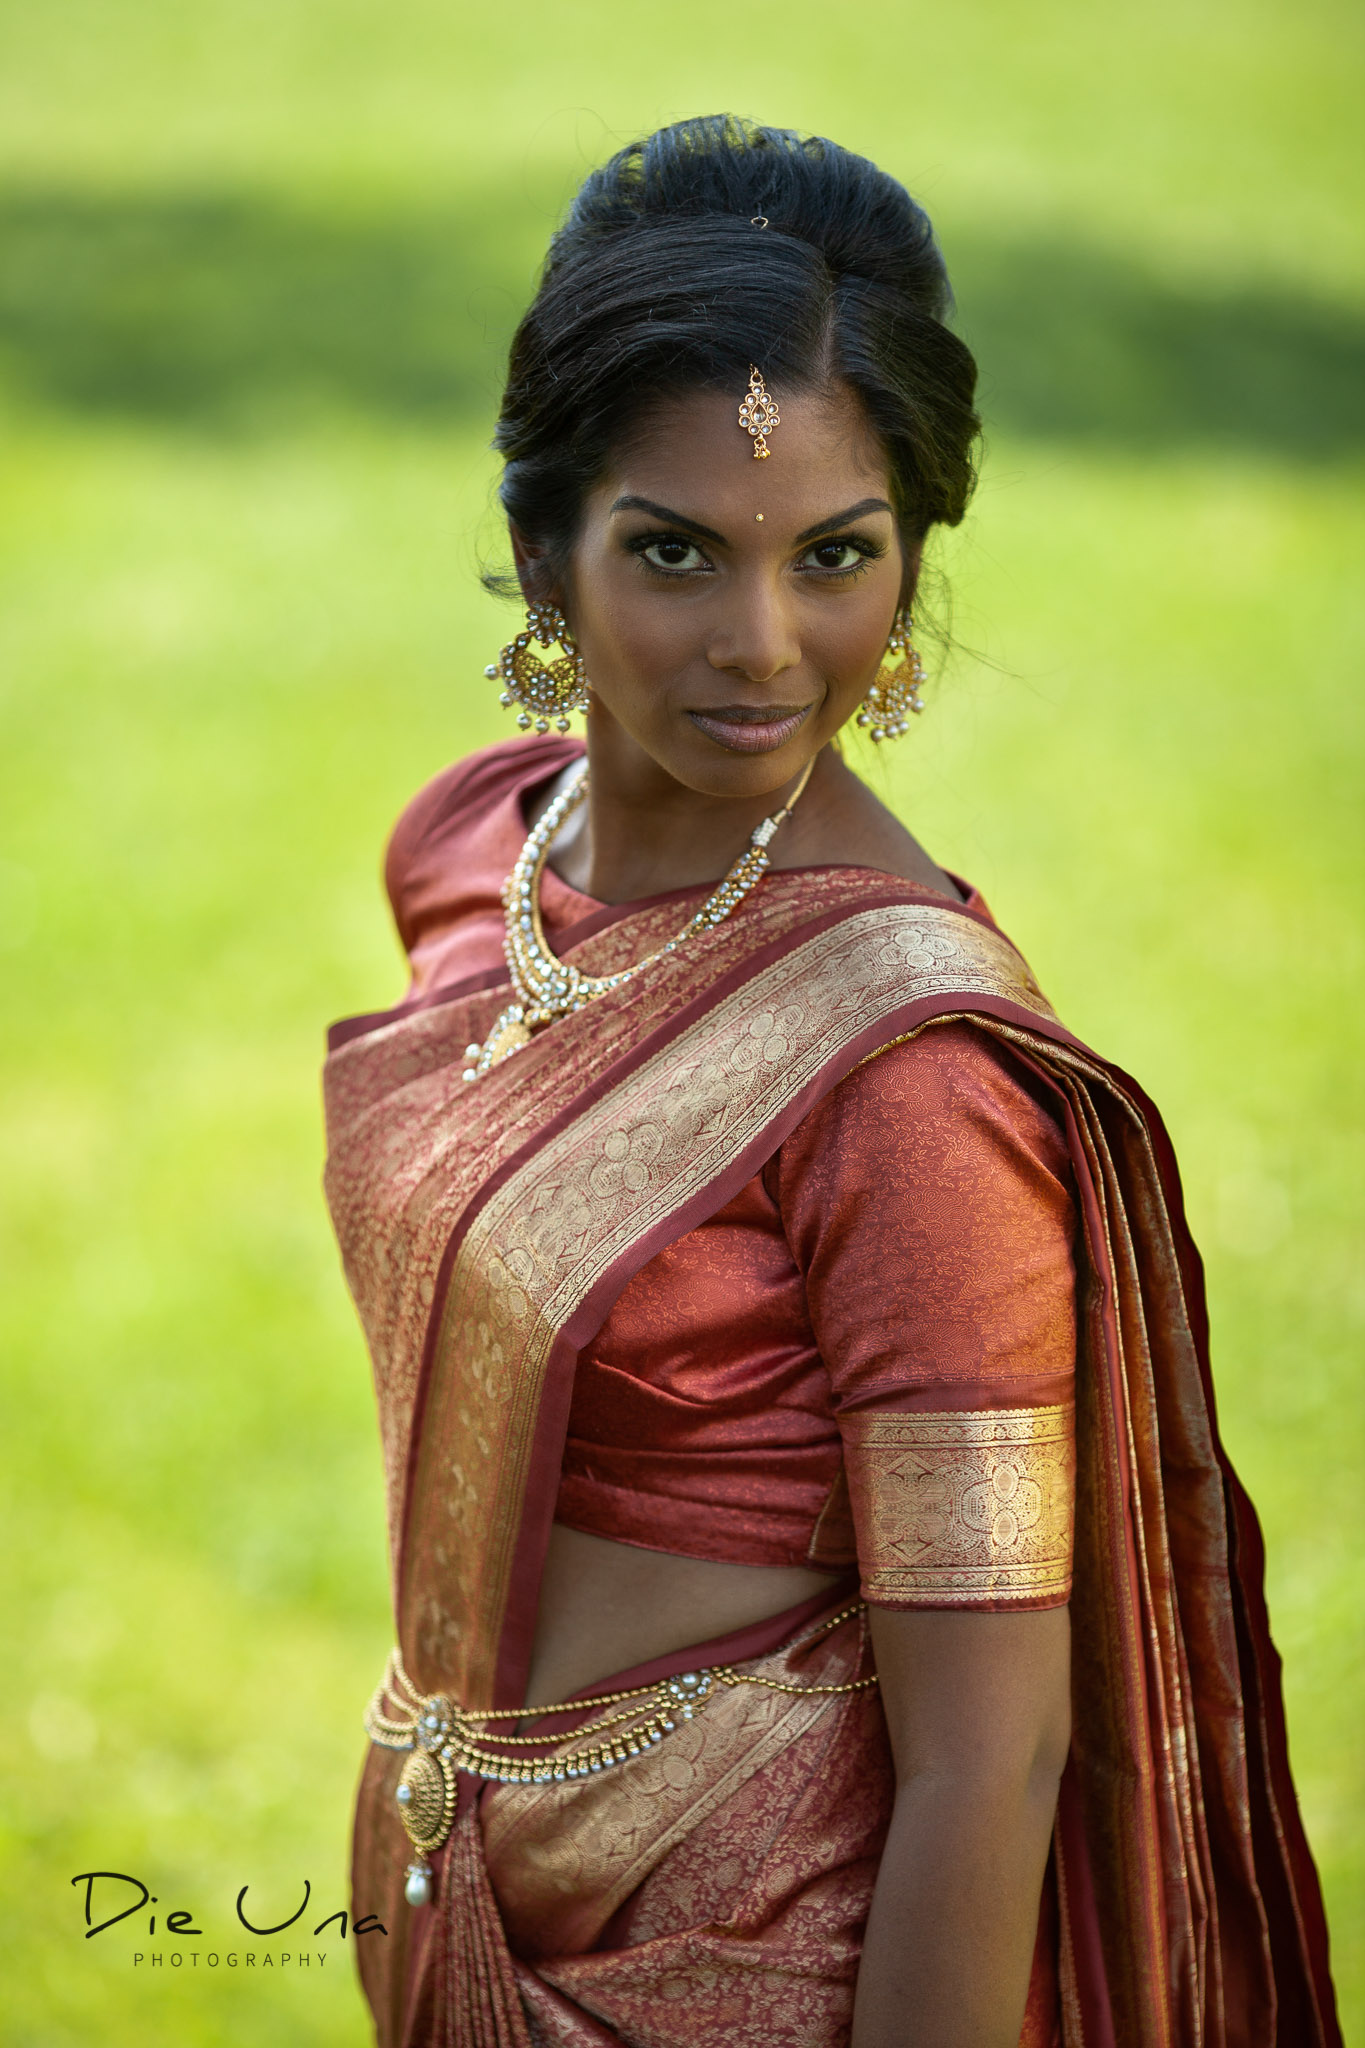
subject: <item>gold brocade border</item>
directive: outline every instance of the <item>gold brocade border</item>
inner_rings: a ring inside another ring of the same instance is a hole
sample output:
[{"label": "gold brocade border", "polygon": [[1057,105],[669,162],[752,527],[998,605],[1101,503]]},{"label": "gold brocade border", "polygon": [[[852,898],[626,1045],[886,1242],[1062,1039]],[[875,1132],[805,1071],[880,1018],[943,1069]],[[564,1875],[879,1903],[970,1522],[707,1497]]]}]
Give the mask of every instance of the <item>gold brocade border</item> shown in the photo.
[{"label": "gold brocade border", "polygon": [[1074,1409],[1070,1404],[1004,1411],[915,1413],[869,1411],[843,1418],[841,1426],[865,1598],[890,1604],[978,1604],[1012,1600],[1067,1599],[1071,1581],[1075,1479]]},{"label": "gold brocade border", "polygon": [[468,1703],[490,1700],[545,1375],[556,1338],[595,1283],[651,1231],[713,1182],[845,1044],[905,1005],[938,995],[1000,997],[1043,1017],[1054,1016],[1018,955],[999,933],[936,905],[890,905],[849,916],[797,946],[739,987],[545,1143],[483,1204],[460,1247],[447,1292],[408,1518],[413,1537],[399,1618],[423,1682],[451,1684]]}]

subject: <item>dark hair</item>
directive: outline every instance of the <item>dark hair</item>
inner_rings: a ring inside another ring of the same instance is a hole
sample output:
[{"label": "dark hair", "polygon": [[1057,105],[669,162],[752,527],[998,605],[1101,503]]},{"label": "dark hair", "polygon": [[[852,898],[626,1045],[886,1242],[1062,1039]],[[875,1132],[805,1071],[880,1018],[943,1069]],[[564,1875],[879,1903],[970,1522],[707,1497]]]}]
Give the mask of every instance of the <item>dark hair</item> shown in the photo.
[{"label": "dark hair", "polygon": [[753,363],[780,389],[842,380],[858,394],[889,458],[893,496],[904,536],[912,546],[935,524],[961,521],[974,481],[976,363],[966,345],[944,323],[952,302],[946,272],[927,217],[895,179],[834,143],[721,115],[681,121],[623,149],[587,179],[549,250],[538,290],[514,337],[495,445],[506,460],[500,498],[510,519],[544,554],[554,576],[566,566],[585,494],[604,474],[612,452],[661,398],[691,388],[720,388],[741,398]]}]

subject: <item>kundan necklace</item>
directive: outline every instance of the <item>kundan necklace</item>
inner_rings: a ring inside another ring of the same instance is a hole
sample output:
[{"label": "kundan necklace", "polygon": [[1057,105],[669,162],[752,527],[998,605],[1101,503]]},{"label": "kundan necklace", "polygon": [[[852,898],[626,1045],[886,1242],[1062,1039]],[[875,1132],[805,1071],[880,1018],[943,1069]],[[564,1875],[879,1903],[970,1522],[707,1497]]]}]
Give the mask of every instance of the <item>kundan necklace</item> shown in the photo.
[{"label": "kundan necklace", "polygon": [[770,864],[768,845],[803,793],[815,763],[812,758],[787,804],[754,827],[749,846],[692,918],[672,939],[630,966],[608,976],[591,976],[555,956],[545,939],[540,910],[540,881],[550,846],[564,823],[588,798],[587,764],[546,810],[529,835],[503,889],[505,920],[504,951],[516,999],[499,1014],[484,1042],[468,1045],[463,1080],[471,1083],[531,1041],[532,1034],[630,980],[704,930],[724,921],[758,882]]}]

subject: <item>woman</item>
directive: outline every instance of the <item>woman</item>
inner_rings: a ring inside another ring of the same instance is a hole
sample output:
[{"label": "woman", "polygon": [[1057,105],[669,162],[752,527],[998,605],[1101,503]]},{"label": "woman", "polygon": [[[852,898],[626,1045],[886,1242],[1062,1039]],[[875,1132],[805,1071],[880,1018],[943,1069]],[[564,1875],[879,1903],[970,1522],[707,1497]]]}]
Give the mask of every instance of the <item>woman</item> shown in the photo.
[{"label": "woman", "polygon": [[837,737],[850,720],[895,739],[920,703],[910,615],[926,533],[961,519],[972,479],[974,363],[944,322],[948,287],[927,220],[894,181],[830,144],[717,119],[679,124],[622,153],[584,185],[513,345],[498,440],[526,625],[488,675],[531,733],[439,775],[399,821],[388,879],[414,982],[399,1009],[335,1027],[328,1069],[329,1199],[375,1363],[388,1475],[398,1648],[372,1705],[355,1840],[355,1911],[385,1925],[358,1948],[382,2043],[918,2046],[1335,2043],[1321,1907],[1290,1784],[1254,1519],[1214,1431],[1199,1273],[1165,1133],[1137,1087],[1068,1034],[975,893],[942,870],[845,765]]}]

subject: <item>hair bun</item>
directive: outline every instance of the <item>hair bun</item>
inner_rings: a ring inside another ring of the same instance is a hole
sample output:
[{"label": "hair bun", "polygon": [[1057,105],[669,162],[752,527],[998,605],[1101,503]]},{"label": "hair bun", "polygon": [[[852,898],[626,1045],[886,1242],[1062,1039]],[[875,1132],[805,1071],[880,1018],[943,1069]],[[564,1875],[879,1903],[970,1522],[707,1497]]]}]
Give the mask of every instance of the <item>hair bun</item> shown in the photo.
[{"label": "hair bun", "polygon": [[951,292],[929,219],[900,184],[868,161],[829,141],[718,114],[677,122],[625,147],[585,181],[550,251],[550,266],[557,267],[589,243],[624,233],[640,224],[713,215],[746,223],[765,218],[770,231],[797,239],[819,254],[834,278],[860,278],[906,292],[930,317],[943,318],[951,305]]}]

